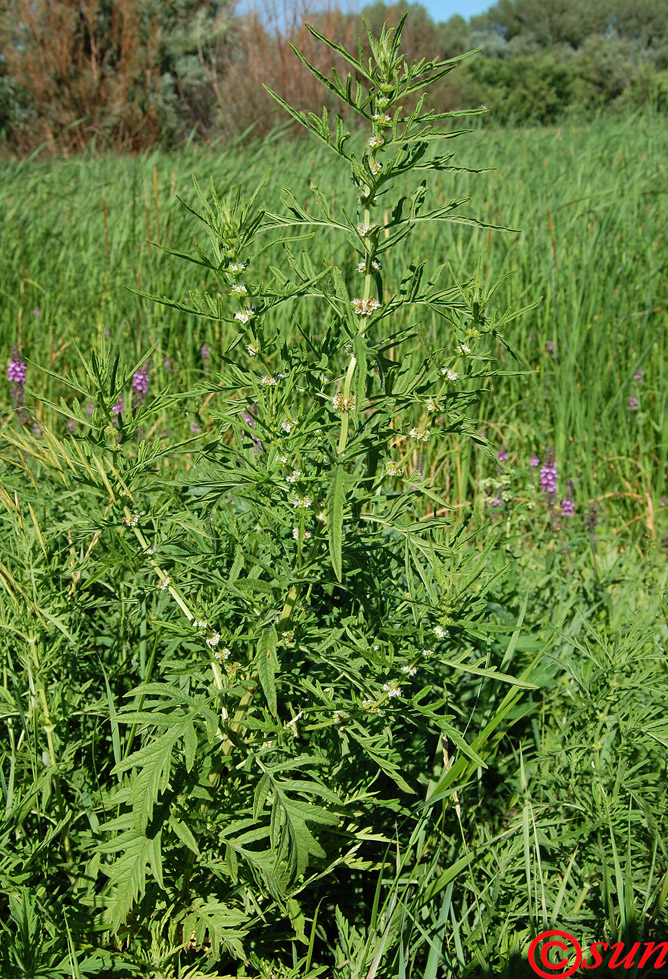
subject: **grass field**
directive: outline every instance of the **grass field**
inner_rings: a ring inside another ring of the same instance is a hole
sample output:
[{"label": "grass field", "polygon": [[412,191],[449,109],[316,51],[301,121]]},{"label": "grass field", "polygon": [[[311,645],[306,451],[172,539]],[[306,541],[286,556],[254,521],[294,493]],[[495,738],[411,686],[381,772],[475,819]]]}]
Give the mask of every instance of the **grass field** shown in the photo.
[{"label": "grass field", "polygon": [[[120,976],[387,979],[531,976],[526,949],[537,933],[559,927],[588,943],[666,939],[668,886],[666,747],[668,532],[668,130],[660,118],[599,119],[587,127],[474,132],[455,141],[456,164],[484,172],[447,172],[437,177],[435,203],[470,197],[460,212],[508,231],[460,224],[428,225],[387,255],[386,283],[398,283],[412,262],[427,259],[426,275],[441,286],[482,273],[496,315],[542,302],[502,326],[504,343],[491,341],[498,372],[460,384],[482,389],[470,431],[487,437],[488,446],[457,432],[412,452],[412,463],[439,499],[415,493],[415,520],[446,512],[450,524],[432,551],[407,539],[405,558],[371,557],[343,542],[351,590],[310,571],[305,526],[295,515],[295,573],[271,521],[278,504],[258,475],[254,488],[265,508],[252,519],[253,496],[217,475],[220,427],[239,403],[225,377],[229,325],[151,302],[131,290],[188,302],[189,289],[217,289],[209,274],[158,247],[187,252],[206,242],[186,204],[197,207],[192,181],[249,192],[272,167],[258,201],[275,210],[286,185],[302,203],[313,203],[312,180],[332,205],[348,207],[352,190],[323,151],[278,137],[254,146],[4,163],[0,184],[0,339],[8,361],[14,343],[27,363],[24,418],[14,409],[10,382],[1,394],[0,618],[4,659],[0,685],[0,934],[0,976],[48,979]],[[133,417],[118,444],[109,413],[84,443],[87,404],[97,413],[116,383],[112,371],[95,379],[90,355],[119,360],[128,380],[151,348],[149,413]],[[249,665],[211,659],[218,642],[254,648],[244,615],[266,626],[265,602],[291,627],[259,650],[279,660],[259,679],[268,707],[248,706],[258,682]],[[277,315],[286,350],[325,333],[328,309],[304,298]],[[357,275],[345,244],[326,231],[302,244],[315,268],[336,261],[350,282]],[[422,649],[441,637],[452,623],[443,673],[427,648],[412,700],[406,692]],[[406,724],[381,681],[401,662]],[[549,506],[538,479],[553,449],[559,485]],[[427,311],[419,335],[442,346],[447,325]],[[260,421],[247,414],[246,468],[255,466]],[[204,642],[187,629],[199,613],[221,630]],[[359,720],[378,672],[376,717]],[[261,279],[278,260],[275,251],[253,265]],[[308,600],[297,601],[291,573],[308,582]],[[331,765],[331,779],[315,775],[315,757]],[[276,856],[272,865],[259,843],[270,835]],[[400,309],[394,328],[412,325],[412,313]],[[281,745],[283,769],[269,762],[274,744]],[[209,509],[198,501],[213,487],[218,496]],[[447,728],[429,728],[440,709]],[[274,449],[267,429],[261,460]]]}]

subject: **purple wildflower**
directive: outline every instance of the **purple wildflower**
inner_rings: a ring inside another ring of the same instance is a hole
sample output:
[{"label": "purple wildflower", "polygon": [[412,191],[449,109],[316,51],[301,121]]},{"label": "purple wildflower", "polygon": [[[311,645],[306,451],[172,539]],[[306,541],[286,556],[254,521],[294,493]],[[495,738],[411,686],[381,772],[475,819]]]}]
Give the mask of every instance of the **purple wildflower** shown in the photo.
[{"label": "purple wildflower", "polygon": [[570,497],[564,497],[561,501],[561,511],[563,516],[573,516],[575,512],[575,505],[574,500]]},{"label": "purple wildflower", "polygon": [[88,403],[85,407],[85,413],[88,415],[92,415],[94,411],[94,406],[92,403]]},{"label": "purple wildflower", "polygon": [[505,462],[508,458],[508,453],[505,447],[502,446],[497,453],[497,459],[501,462]]},{"label": "purple wildflower", "polygon": [[116,403],[111,409],[111,414],[117,414],[122,413],[124,409],[124,402],[122,396],[119,397]]},{"label": "purple wildflower", "polygon": [[200,349],[200,355],[205,362],[210,356],[210,348],[207,344],[203,344]]},{"label": "purple wildflower", "polygon": [[134,374],[131,385],[134,393],[134,400],[135,404],[141,404],[145,397],[148,391],[150,375],[149,372],[149,361]]},{"label": "purple wildflower", "polygon": [[491,506],[495,507],[499,507],[503,505],[504,502],[502,498],[498,496],[495,496],[491,501]]},{"label": "purple wildflower", "polygon": [[641,383],[644,382],[645,372],[642,368],[638,368],[635,372],[633,376],[635,380]]},{"label": "purple wildflower", "polygon": [[166,370],[171,371],[172,369],[172,359],[169,357],[164,357],[163,362],[163,366]]},{"label": "purple wildflower", "polygon": [[69,419],[67,423],[67,428],[70,433],[74,433],[77,429],[77,424],[76,420],[72,419]]},{"label": "purple wildflower", "polygon": [[201,434],[201,428],[197,421],[192,420],[190,424],[190,429],[191,433],[196,434]]},{"label": "purple wildflower", "polygon": [[10,382],[17,386],[22,387],[25,383],[27,372],[27,366],[21,359],[17,348],[13,348],[13,353],[8,366],[7,375]]},{"label": "purple wildflower", "polygon": [[43,438],[42,430],[38,422],[34,422],[32,425],[32,430],[35,438],[39,439]]},{"label": "purple wildflower", "polygon": [[[411,473],[411,476],[417,480],[423,479],[423,470],[419,468],[414,468]],[[413,491],[418,491],[418,487],[414,485],[410,485],[410,489]]]},{"label": "purple wildflower", "polygon": [[42,314],[40,308],[36,306],[33,310],[33,314],[35,318],[40,318]]},{"label": "purple wildflower", "polygon": [[540,482],[541,490],[549,496],[553,496],[556,492],[558,473],[558,467],[554,457],[554,451],[552,447],[548,450],[546,459],[540,471]]},{"label": "purple wildflower", "polygon": [[529,465],[534,468],[538,467],[540,465],[540,461],[539,457],[534,454],[530,457],[529,461]]},{"label": "purple wildflower", "polygon": [[637,397],[633,395],[628,398],[628,411],[634,412],[638,410],[639,406],[639,402]]}]

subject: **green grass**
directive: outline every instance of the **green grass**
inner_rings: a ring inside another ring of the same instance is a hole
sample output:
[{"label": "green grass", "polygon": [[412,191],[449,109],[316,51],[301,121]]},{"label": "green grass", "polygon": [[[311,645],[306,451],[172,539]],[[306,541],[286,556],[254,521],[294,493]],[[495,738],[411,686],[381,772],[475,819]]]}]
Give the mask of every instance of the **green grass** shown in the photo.
[{"label": "green grass", "polygon": [[[482,409],[491,441],[508,447],[511,465],[554,443],[562,480],[575,479],[577,508],[583,514],[590,499],[599,499],[616,532],[635,522],[653,537],[660,536],[662,500],[667,492],[666,378],[668,166],[668,134],[660,119],[644,117],[625,120],[600,120],[588,127],[509,131],[479,130],[456,142],[456,164],[496,168],[483,174],[445,173],[439,181],[441,199],[471,197],[464,211],[486,222],[519,230],[517,234],[459,226],[424,226],[423,243],[432,275],[447,262],[460,277],[472,274],[481,257],[487,282],[509,273],[495,296],[498,313],[540,296],[543,304],[503,329],[517,361],[499,347],[503,369],[521,374],[493,380]],[[156,153],[130,158],[107,157],[6,164],[0,187],[0,247],[3,259],[0,335],[4,349],[18,340],[27,360],[65,375],[77,362],[75,344],[89,349],[107,332],[112,346],[128,363],[156,343],[157,383],[185,389],[202,373],[201,345],[211,346],[210,369],[216,369],[221,326],[142,301],[127,289],[187,299],[188,289],[199,287],[196,267],[174,261],[154,244],[186,249],[195,237],[193,220],[176,195],[193,205],[192,173],[212,178],[219,191],[241,182],[248,189],[272,166],[262,199],[273,202],[286,182],[308,202],[313,177],[333,202],[350,197],[325,152],[277,140],[248,149],[191,150],[179,155]],[[455,504],[473,499],[475,480],[489,470],[465,448],[455,473],[446,462],[446,491]],[[345,245],[324,238],[309,245],[311,259],[342,257]],[[54,381],[31,367],[29,386],[51,400],[57,393]],[[415,255],[394,253],[386,273],[395,283]],[[317,311],[303,309],[305,326],[317,325]],[[639,398],[639,411],[629,412],[628,398]],[[173,360],[173,372],[160,368],[164,356]],[[646,371],[642,384],[632,378],[637,369]]]}]

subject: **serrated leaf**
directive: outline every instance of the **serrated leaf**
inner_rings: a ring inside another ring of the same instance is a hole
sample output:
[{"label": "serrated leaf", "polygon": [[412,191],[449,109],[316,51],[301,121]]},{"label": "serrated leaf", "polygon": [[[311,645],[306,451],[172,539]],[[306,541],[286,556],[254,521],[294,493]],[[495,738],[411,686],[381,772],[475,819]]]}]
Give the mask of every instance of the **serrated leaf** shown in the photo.
[{"label": "serrated leaf", "polygon": [[264,629],[259,639],[255,661],[259,679],[271,713],[276,716],[277,710],[276,674],[278,671],[279,665],[276,653],[277,643],[277,634],[273,625]]},{"label": "serrated leaf", "polygon": [[330,489],[328,511],[328,536],[330,557],[333,569],[338,581],[342,581],[342,555],[343,521],[348,478],[343,466],[339,464],[335,470]]}]

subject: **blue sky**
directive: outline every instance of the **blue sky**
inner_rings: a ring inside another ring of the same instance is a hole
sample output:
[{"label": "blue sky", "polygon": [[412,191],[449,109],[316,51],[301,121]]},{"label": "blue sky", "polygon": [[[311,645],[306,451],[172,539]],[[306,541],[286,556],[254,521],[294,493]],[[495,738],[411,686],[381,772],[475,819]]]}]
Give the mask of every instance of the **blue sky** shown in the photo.
[{"label": "blue sky", "polygon": [[433,19],[437,22],[448,20],[453,15],[458,14],[467,19],[472,16],[483,12],[493,5],[494,0],[419,0],[422,4],[429,12]]}]

